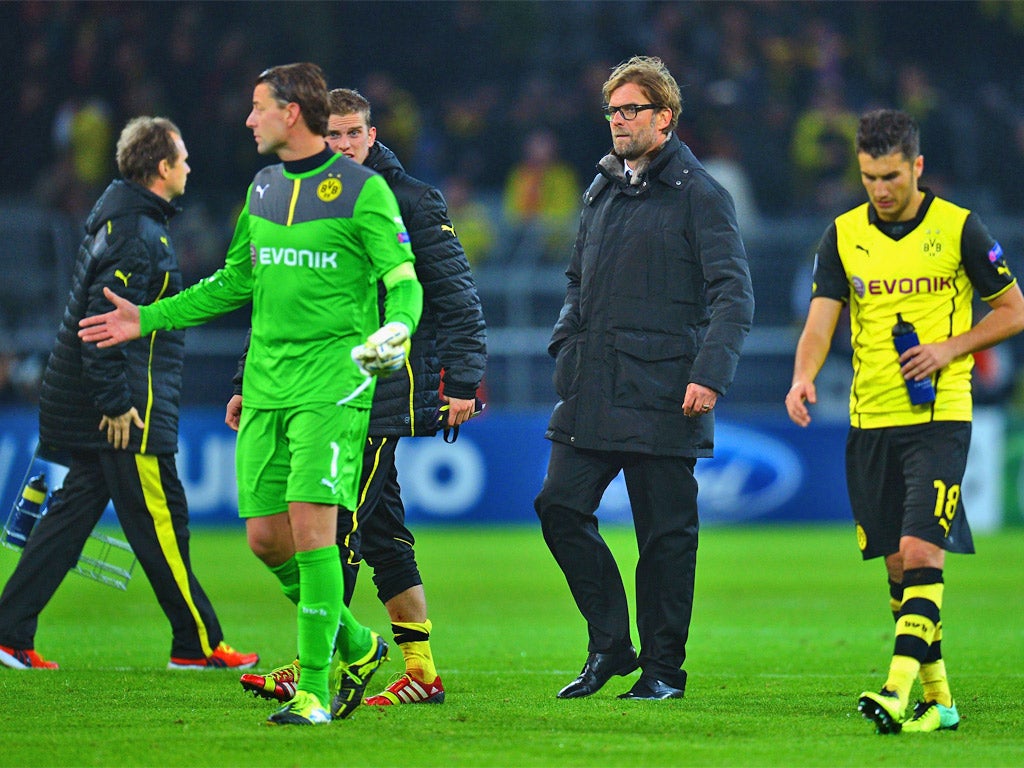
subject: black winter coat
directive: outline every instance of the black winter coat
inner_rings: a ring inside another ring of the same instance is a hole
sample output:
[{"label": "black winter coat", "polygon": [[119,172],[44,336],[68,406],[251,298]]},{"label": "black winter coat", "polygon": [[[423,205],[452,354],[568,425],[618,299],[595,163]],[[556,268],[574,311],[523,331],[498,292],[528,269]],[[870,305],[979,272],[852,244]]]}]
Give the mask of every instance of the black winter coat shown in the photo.
[{"label": "black winter coat", "polygon": [[43,378],[40,399],[40,441],[45,454],[62,454],[71,449],[113,449],[98,428],[102,415],[119,416],[134,406],[147,426],[141,430],[132,426],[128,450],[135,453],[166,454],[177,452],[181,375],[184,357],[184,331],[158,331],[123,345],[102,349],[78,339],[79,319],[113,310],[113,306],[101,293],[105,286],[136,304],[148,304],[181,291],[183,276],[166,227],[178,208],[136,183],[118,180],[110,184],[95,205],[86,221],[86,234],[79,247],[70,295]]},{"label": "black winter coat", "polygon": [[583,449],[617,450],[667,456],[708,457],[714,452],[714,412],[693,418],[683,415],[682,405],[688,383],[695,382],[724,395],[732,381],[745,337],[751,326],[754,302],[745,250],[738,230],[732,198],[704,169],[686,145],[673,135],[632,185],[625,182],[621,160],[608,155],[598,166],[598,174],[584,195],[581,222],[567,274],[568,291],[548,349],[556,359],[554,385],[560,400],[553,412],[545,437]]},{"label": "black winter coat", "polygon": [[[438,431],[439,390],[443,376],[445,395],[462,399],[473,399],[483,379],[486,360],[486,327],[477,288],[467,259],[448,214],[444,198],[438,189],[407,174],[394,152],[377,141],[371,148],[364,164],[384,177],[396,198],[411,241],[417,277],[423,288],[423,312],[412,342],[407,365],[402,371],[377,380],[368,433],[373,436],[431,436]],[[245,359],[243,355],[233,382],[235,394],[240,394]],[[381,323],[384,319],[384,287],[380,285]]]},{"label": "black winter coat", "polygon": [[[443,373],[444,392],[447,396],[473,400],[483,378],[486,360],[486,327],[477,288],[467,259],[448,214],[445,200],[438,189],[409,175],[393,152],[377,141],[371,148],[364,165],[382,174],[396,197],[415,255],[415,271],[424,291],[424,310],[413,338],[408,367],[404,370],[377,381],[368,434],[375,436],[433,435],[438,431],[438,392]],[[410,407],[410,387],[414,395]]]}]

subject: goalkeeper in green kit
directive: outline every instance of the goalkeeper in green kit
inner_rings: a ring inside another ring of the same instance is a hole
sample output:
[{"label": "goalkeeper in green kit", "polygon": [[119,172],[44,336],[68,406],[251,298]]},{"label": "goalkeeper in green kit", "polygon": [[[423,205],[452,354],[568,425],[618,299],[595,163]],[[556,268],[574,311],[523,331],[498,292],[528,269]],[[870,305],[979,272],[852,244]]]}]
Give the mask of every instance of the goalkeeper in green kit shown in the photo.
[{"label": "goalkeeper in green kit", "polygon": [[[316,64],[302,63],[272,67],[258,76],[246,125],[252,130],[260,154],[276,154],[282,162],[259,171],[251,185],[222,269],[183,292],[140,308],[106,290],[115,310],[81,321],[80,339],[107,347],[163,329],[194,326],[252,302],[252,333],[244,381],[246,396],[239,427],[236,460],[240,516],[245,518],[249,547],[276,575],[286,596],[297,605],[298,649],[302,672],[295,697],[268,718],[270,723],[311,725],[346,717],[359,705],[371,675],[387,657],[387,645],[378,634],[359,624],[344,605],[342,573],[335,537],[338,504],[355,510],[375,375],[400,369],[422,309],[422,291],[413,266],[414,258],[396,200],[382,177],[326,147],[324,137],[329,112],[327,83]],[[377,281],[386,285],[385,326],[378,328]],[[331,670],[335,645],[339,656]]]}]

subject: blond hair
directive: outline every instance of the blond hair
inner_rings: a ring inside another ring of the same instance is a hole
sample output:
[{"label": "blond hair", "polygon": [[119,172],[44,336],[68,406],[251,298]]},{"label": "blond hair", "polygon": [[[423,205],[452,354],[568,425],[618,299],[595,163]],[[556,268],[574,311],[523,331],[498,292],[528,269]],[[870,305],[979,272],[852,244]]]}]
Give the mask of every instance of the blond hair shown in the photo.
[{"label": "blond hair", "polygon": [[640,87],[651,102],[671,111],[672,117],[664,133],[669,134],[677,127],[682,105],[682,101],[679,86],[661,59],[657,57],[636,56],[616,66],[602,88],[602,97],[606,105],[613,92],[627,83],[633,83]]}]

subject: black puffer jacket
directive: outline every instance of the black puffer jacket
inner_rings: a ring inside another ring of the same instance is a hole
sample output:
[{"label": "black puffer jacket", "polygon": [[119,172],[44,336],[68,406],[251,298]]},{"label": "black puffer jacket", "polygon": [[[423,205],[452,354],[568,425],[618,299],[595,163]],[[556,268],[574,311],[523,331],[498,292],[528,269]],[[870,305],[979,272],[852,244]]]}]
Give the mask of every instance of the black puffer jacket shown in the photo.
[{"label": "black puffer jacket", "polygon": [[183,284],[178,261],[166,226],[178,208],[136,183],[118,180],[111,183],[97,202],[86,221],[86,235],[79,248],[71,292],[43,378],[40,400],[40,439],[44,450],[55,455],[71,449],[112,449],[105,436],[98,428],[102,415],[119,416],[134,406],[147,426],[142,430],[132,427],[129,452],[163,454],[177,451],[181,374],[184,356],[184,331],[158,331],[124,345],[104,349],[78,340],[79,319],[109,311],[114,308],[101,292],[105,286],[136,304],[147,304],[179,292]]},{"label": "black puffer jacket", "polygon": [[[371,148],[364,165],[382,174],[395,195],[415,253],[415,269],[424,293],[423,315],[413,338],[409,364],[405,370],[377,382],[369,431],[374,436],[432,435],[437,431],[438,391],[443,367],[444,391],[447,396],[472,400],[483,378],[486,360],[486,327],[477,288],[466,257],[447,212],[447,207],[440,190],[409,175],[391,150],[377,141]],[[413,402],[410,408],[410,386],[413,392]]]},{"label": "black puffer jacket", "polygon": [[[381,174],[395,195],[415,256],[415,269],[424,293],[423,313],[413,339],[407,366],[402,371],[377,381],[368,434],[375,436],[430,436],[438,431],[438,392],[443,374],[445,395],[462,399],[473,399],[483,378],[486,360],[486,327],[477,288],[467,259],[448,214],[443,196],[436,188],[409,175],[391,150],[377,141],[371,148],[364,165]],[[240,394],[245,358],[244,353],[233,383],[235,394]],[[381,319],[383,323],[383,288],[381,284]]]},{"label": "black puffer jacket", "polygon": [[664,456],[711,457],[714,439],[714,412],[691,419],[683,414],[682,405],[688,383],[695,382],[724,395],[733,379],[743,342],[751,326],[754,304],[748,265],[730,196],[704,169],[689,149],[673,135],[644,172],[640,171],[632,184],[624,179],[621,160],[608,156],[600,163],[598,175],[584,196],[580,228],[567,274],[569,289],[548,350],[556,357],[555,390],[561,399],[553,411],[546,437],[584,449],[629,451]]}]

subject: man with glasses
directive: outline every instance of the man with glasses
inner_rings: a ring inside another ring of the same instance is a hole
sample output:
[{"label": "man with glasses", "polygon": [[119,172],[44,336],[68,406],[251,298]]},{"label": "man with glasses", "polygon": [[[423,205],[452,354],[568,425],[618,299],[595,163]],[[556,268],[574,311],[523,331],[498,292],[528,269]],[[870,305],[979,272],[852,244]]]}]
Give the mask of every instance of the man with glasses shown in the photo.
[{"label": "man with glasses", "polygon": [[[342,571],[335,539],[338,506],[355,509],[375,375],[400,369],[422,309],[422,289],[416,277],[409,240],[394,195],[380,176],[330,151],[324,140],[329,112],[327,85],[318,65],[301,63],[268,68],[257,79],[247,122],[261,154],[276,154],[283,162],[260,170],[252,182],[222,269],[177,296],[140,308],[107,291],[115,311],[83,321],[80,337],[106,347],[158,329],[195,325],[252,302],[252,330],[244,383],[246,398],[240,419],[236,458],[240,516],[246,519],[249,546],[277,577],[286,596],[297,605],[298,650],[303,670],[294,697],[268,719],[273,724],[313,725],[348,716],[359,705],[370,677],[387,655],[387,643],[357,621],[344,605]],[[385,285],[384,324],[378,330],[378,281]],[[339,661],[329,670],[336,641]]]},{"label": "man with glasses", "polygon": [[[615,68],[602,90],[614,148],[598,165],[598,174],[585,193],[580,228],[567,272],[568,292],[548,349],[555,358],[555,386],[559,398],[545,436],[552,441],[548,470],[535,504],[546,543],[561,568],[589,630],[588,658],[579,676],[557,693],[561,699],[595,694],[611,677],[643,669],[638,681],[618,698],[641,700],[681,699],[686,686],[685,653],[692,608],[698,534],[696,459],[713,455],[714,407],[731,383],[754,310],[749,271],[732,200],[674,134],[682,105],[678,85],[659,58],[635,57]],[[625,475],[639,550],[636,578],[636,614],[641,649],[638,657],[632,643],[627,601],[617,564],[598,530],[597,509],[606,488],[621,470]]]}]

